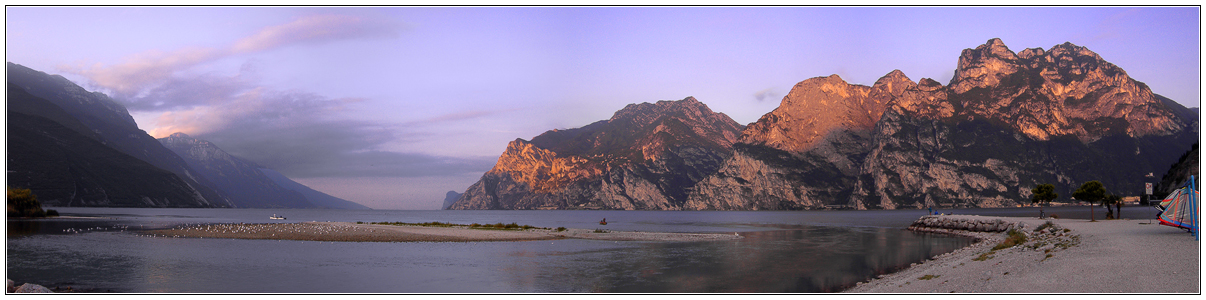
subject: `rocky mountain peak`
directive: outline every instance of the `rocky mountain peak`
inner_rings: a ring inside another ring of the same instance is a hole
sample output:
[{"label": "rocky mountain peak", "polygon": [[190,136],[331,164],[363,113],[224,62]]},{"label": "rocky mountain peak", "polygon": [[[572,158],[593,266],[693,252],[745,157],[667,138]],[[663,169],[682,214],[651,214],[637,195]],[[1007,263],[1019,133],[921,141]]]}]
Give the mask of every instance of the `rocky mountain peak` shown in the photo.
[{"label": "rocky mountain peak", "polygon": [[1030,59],[1036,56],[1041,56],[1046,52],[1040,46],[1035,48],[1028,48],[1017,54],[1020,59]]},{"label": "rocky mountain peak", "polygon": [[1002,78],[1017,71],[1016,63],[1018,56],[1008,49],[999,38],[994,38],[974,49],[964,49],[959,58],[957,67],[949,85],[958,93],[963,93],[974,88],[994,86],[1000,83]]},{"label": "rocky mountain peak", "polygon": [[1131,78],[1120,68],[1106,61],[1089,49],[1068,42],[1056,45],[1045,51],[1041,48],[1029,48],[1016,55],[1012,54],[999,39],[993,39],[974,49],[965,49],[959,59],[959,64],[948,90],[953,107],[962,107],[960,114],[977,115],[1012,127],[1037,140],[1046,140],[1056,136],[1074,136],[1084,142],[1092,142],[1109,135],[1123,134],[1135,137],[1147,135],[1167,135],[1179,131],[1184,125],[1151,92],[1146,85]]},{"label": "rocky mountain peak", "polygon": [[691,116],[702,117],[708,115],[715,114],[707,106],[693,97],[689,96],[681,100],[661,100],[654,103],[648,103],[630,104],[613,114],[613,117],[609,119],[609,123],[619,120],[626,120],[642,123],[646,123],[656,117],[664,114],[669,111],[675,111],[684,112]]},{"label": "rocky mountain peak", "polygon": [[841,129],[867,130],[873,127],[893,97],[916,85],[898,69],[878,79],[874,87],[849,84],[837,75],[807,79],[796,84],[775,110],[765,115],[756,122],[746,127],[741,138],[742,143],[767,146],[789,152],[798,153],[808,149],[833,131]]},{"label": "rocky mountain peak", "polygon": [[723,114],[714,112],[692,96],[681,100],[627,105],[608,120],[598,121],[580,128],[547,131],[529,141],[518,139],[512,141],[493,167],[457,201],[449,209],[520,209],[551,208],[666,209],[675,207],[685,200],[687,191],[698,180],[711,173],[730,155],[742,126]]},{"label": "rocky mountain peak", "polygon": [[906,90],[909,88],[916,87],[917,84],[907,77],[903,72],[898,69],[896,69],[877,80],[873,86],[873,88],[877,88],[882,89],[894,96],[899,96]]},{"label": "rocky mountain peak", "polygon": [[723,113],[714,112],[701,102],[692,97],[688,97],[682,100],[651,103],[630,104],[615,113],[611,119],[597,122],[580,128],[548,131],[532,139],[530,143],[539,148],[551,151],[560,156],[605,156],[620,160],[640,161],[649,158],[651,153],[688,144],[712,147],[729,148],[736,139],[742,126]]},{"label": "rocky mountain peak", "polygon": [[922,78],[918,83],[918,88],[924,91],[932,91],[943,87],[942,84],[930,78]]},{"label": "rocky mountain peak", "polygon": [[1067,42],[1054,46],[1048,51],[1054,56],[1072,55],[1079,56],[1083,56],[1090,57],[1094,59],[1101,60],[1101,57],[1096,53],[1092,51],[1085,47],[1076,45],[1070,42]]}]

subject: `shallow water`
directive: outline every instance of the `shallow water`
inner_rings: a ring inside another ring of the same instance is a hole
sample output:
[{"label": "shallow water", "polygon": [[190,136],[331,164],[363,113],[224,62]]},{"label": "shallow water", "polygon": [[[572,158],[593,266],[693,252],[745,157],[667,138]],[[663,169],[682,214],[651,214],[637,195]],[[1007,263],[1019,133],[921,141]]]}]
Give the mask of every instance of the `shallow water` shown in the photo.
[{"label": "shallow water", "polygon": [[[762,212],[594,211],[391,211],[204,209],[56,208],[62,215],[96,217],[87,219],[55,219],[7,222],[6,265],[8,277],[19,283],[32,282],[47,286],[95,292],[247,293],[462,293],[577,292],[691,293],[696,292],[831,292],[969,244],[968,238],[911,232],[903,229],[926,210]],[[304,221],[376,221],[478,223],[518,223],[542,227],[597,228],[618,231],[707,232],[740,233],[744,239],[714,242],[626,242],[565,239],[561,240],[517,242],[419,242],[397,243],[280,241],[148,237],[137,231],[185,224],[299,222]],[[1038,211],[1033,209],[959,210],[963,213],[1028,216]],[[1079,208],[1047,211],[1073,215]],[[286,215],[288,220],[267,220],[274,213]],[[609,225],[599,225],[597,220],[607,217]]]}]

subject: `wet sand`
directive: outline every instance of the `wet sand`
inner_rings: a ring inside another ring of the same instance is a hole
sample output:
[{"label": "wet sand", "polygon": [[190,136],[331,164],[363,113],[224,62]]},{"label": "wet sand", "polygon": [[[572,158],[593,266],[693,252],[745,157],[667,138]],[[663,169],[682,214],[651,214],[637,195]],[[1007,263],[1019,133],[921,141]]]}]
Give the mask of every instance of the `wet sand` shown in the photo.
[{"label": "wet sand", "polygon": [[1032,231],[1047,221],[1034,218],[974,216],[944,216],[951,218],[1000,219],[1011,222],[1023,222],[1031,236],[1024,245],[991,252],[991,248],[1007,237],[1005,233],[976,233],[964,231],[957,233],[983,238],[981,242],[932,259],[899,272],[883,276],[844,291],[850,293],[1173,293],[1201,293],[1199,242],[1184,230],[1139,220],[1099,220],[1095,222],[1077,219],[1048,219],[1068,232],[1037,233]]},{"label": "wet sand", "polygon": [[344,222],[305,222],[301,223],[236,224],[222,224],[194,225],[167,229],[146,231],[146,234],[159,237],[251,239],[319,241],[362,242],[465,242],[488,241],[523,241],[571,238],[584,239],[623,241],[716,241],[738,239],[740,235],[730,234],[673,233],[615,231],[599,232],[589,229],[568,229],[564,231],[545,229],[512,230],[494,229],[476,229],[458,226],[448,227],[361,224]]}]

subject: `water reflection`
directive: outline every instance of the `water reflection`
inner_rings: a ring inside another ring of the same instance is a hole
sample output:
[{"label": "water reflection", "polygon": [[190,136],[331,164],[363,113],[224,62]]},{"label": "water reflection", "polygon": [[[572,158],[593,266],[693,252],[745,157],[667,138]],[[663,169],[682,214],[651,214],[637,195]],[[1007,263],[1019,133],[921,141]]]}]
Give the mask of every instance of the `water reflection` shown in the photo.
[{"label": "water reflection", "polygon": [[[969,239],[940,235],[917,234],[895,227],[863,227],[833,224],[829,220],[875,220],[875,225],[905,223],[917,217],[906,212],[606,212],[633,230],[686,232],[738,230],[744,239],[718,242],[627,242],[580,240],[478,243],[324,243],[293,241],[153,238],[130,233],[144,226],[148,228],[200,222],[265,222],[262,211],[216,210],[171,211],[110,209],[113,213],[146,212],[132,217],[9,221],[6,273],[15,281],[119,292],[286,293],[440,293],[573,292],[688,293],[699,292],[834,292],[863,280],[969,244]],[[542,226],[575,226],[580,220],[597,221],[568,212],[448,212],[399,212],[381,213],[381,220],[460,220],[464,223],[523,219]],[[324,212],[341,221],[366,219],[362,212]],[[164,217],[196,213],[190,218]],[[289,215],[306,216],[300,211]]]},{"label": "water reflection", "polygon": [[[524,290],[551,292],[689,293],[836,292],[879,274],[898,270],[918,261],[968,245],[969,239],[939,235],[919,234],[898,229],[796,226],[777,230],[741,233],[745,239],[722,242],[663,243],[643,242],[619,243],[627,246],[569,254],[574,264],[537,264],[524,258],[543,255],[528,251],[513,253],[511,263],[503,270],[512,285]],[[568,256],[564,253],[548,253],[544,255]]]},{"label": "water reflection", "polygon": [[8,237],[21,237],[28,236],[42,232],[41,226],[42,222],[23,220],[7,220],[7,233]]}]

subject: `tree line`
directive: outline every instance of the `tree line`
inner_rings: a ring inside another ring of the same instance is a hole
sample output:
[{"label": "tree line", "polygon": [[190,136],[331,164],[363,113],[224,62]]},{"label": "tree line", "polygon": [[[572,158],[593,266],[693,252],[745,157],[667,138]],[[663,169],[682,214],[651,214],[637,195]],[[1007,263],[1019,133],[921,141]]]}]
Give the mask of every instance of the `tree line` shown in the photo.
[{"label": "tree line", "polygon": [[[1082,184],[1072,195],[1074,199],[1090,203],[1091,215],[1091,221],[1095,221],[1095,213],[1093,208],[1093,204],[1100,203],[1108,209],[1106,219],[1114,219],[1116,216],[1121,217],[1121,205],[1122,201],[1120,196],[1108,193],[1103,184],[1099,181],[1094,180]],[[1045,205],[1058,198],[1059,194],[1055,192],[1055,186],[1052,184],[1040,184],[1032,190],[1032,203]],[[1114,210],[1111,205],[1117,207],[1118,214],[1115,215]]]}]

